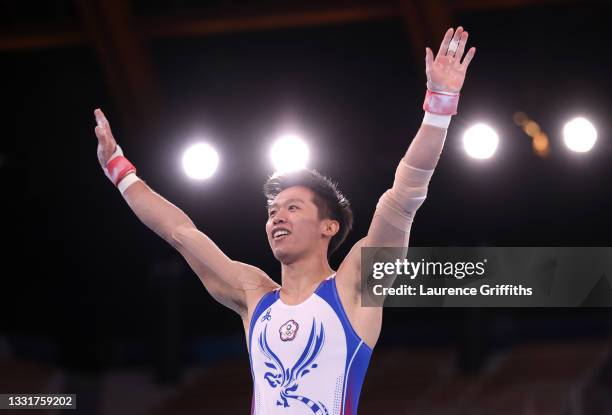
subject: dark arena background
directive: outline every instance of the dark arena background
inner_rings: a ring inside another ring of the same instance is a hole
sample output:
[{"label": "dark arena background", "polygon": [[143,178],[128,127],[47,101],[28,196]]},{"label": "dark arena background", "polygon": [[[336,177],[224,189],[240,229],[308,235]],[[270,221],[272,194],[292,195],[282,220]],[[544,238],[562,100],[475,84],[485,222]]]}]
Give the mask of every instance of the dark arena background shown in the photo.
[{"label": "dark arena background", "polygon": [[[252,382],[242,323],[236,314],[214,301],[177,252],[139,222],[101,170],[97,160],[93,110],[102,107],[125,154],[138,168],[138,174],[156,191],[184,210],[231,258],[256,265],[280,283],[280,267],[270,251],[264,229],[267,214],[261,186],[273,170],[268,157],[269,147],[285,125],[298,130],[310,147],[310,166],[338,181],[355,210],[355,228],[330,263],[336,267],[352,245],[365,234],[379,196],[392,184],[395,168],[420,125],[425,87],[425,45],[436,50],[447,27],[462,25],[470,34],[468,45],[477,47],[428,197],[414,220],[410,243],[414,246],[612,246],[612,192],[610,3],[603,1],[503,0],[361,1],[357,0],[291,1],[0,0],[1,141],[0,159],[2,247],[0,275],[0,393],[76,393],[78,409],[64,412],[97,415],[247,414],[251,406]],[[492,414],[612,414],[611,311],[607,308],[388,308],[361,394],[359,414],[487,415]],[[181,168],[181,151],[200,137],[219,152],[220,164],[213,178],[199,181],[188,178]],[[497,131],[500,145],[491,159],[469,158],[461,143],[466,128],[483,121]],[[580,115],[596,126],[598,138],[590,152],[574,153],[563,142],[563,124]],[[611,274],[596,288],[610,295]],[[0,410],[24,415],[29,410]]]}]

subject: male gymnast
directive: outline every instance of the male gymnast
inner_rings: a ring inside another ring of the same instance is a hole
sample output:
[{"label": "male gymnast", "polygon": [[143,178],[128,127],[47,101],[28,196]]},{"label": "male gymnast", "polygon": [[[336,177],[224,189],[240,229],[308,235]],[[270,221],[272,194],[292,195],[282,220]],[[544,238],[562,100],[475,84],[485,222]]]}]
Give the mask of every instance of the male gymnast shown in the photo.
[{"label": "male gymnast", "polygon": [[397,168],[393,185],[379,199],[367,235],[355,244],[336,271],[329,266],[328,257],[345,239],[352,226],[352,214],[349,203],[330,180],[314,171],[307,170],[271,177],[263,187],[268,204],[268,218],[265,229],[272,252],[281,265],[281,285],[256,267],[230,259],[178,208],[156,193],[136,175],[136,169],[123,155],[113,136],[108,122],[101,110],[95,110],[98,159],[106,175],[120,191],[128,205],[143,223],[181,253],[213,298],[239,315],[243,322],[253,381],[251,414],[263,415],[278,414],[356,414],[361,388],[372,352],[381,332],[383,307],[361,307],[361,247],[399,247],[407,250],[411,225],[416,212],[425,199],[429,182],[442,150],[451,116],[455,114],[468,67],[475,54],[475,48],[470,48],[463,59],[468,33],[459,27],[447,30],[436,57],[428,47],[425,56],[427,83],[423,123]]}]

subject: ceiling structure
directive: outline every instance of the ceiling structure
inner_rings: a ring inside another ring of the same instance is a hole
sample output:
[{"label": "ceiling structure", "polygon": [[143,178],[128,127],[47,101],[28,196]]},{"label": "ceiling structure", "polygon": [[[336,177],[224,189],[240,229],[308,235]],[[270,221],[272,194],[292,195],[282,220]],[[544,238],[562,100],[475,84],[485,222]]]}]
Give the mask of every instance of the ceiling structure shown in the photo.
[{"label": "ceiling structure", "polygon": [[213,1],[203,2],[191,0],[157,1],[130,0],[54,0],[36,4],[15,0],[1,0],[0,5],[0,52],[65,47],[88,44],[94,48],[123,123],[134,135],[142,120],[154,118],[162,101],[155,77],[155,69],[146,45],[148,39],[213,36],[221,34],[339,24],[373,20],[398,19],[404,23],[416,59],[421,59],[423,45],[437,43],[439,34],[452,25],[454,14],[465,11],[512,9],[524,7],[572,4],[578,2],[565,0],[395,0],[343,0],[282,2],[273,0],[258,1],[256,5],[248,1]]}]

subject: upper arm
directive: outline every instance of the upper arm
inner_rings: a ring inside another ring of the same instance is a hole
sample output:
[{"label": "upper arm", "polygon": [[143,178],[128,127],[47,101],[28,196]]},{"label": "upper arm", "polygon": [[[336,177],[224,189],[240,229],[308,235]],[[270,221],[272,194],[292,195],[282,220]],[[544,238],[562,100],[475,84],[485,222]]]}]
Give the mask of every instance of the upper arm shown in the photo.
[{"label": "upper arm", "polygon": [[370,291],[369,283],[376,281],[370,278],[366,279],[367,287],[362,287],[362,248],[371,247],[404,247],[408,240],[407,233],[396,228],[379,215],[375,214],[367,236],[357,242],[343,261],[336,274],[336,283],[340,299],[351,324],[356,332],[370,347],[374,347],[378,339],[382,325],[382,307],[363,307],[362,292]]},{"label": "upper arm", "polygon": [[375,213],[370,226],[367,236],[358,241],[353,247],[340,266],[337,275],[339,275],[337,282],[343,285],[350,291],[355,291],[357,296],[361,289],[361,252],[362,248],[373,247],[408,247],[409,231],[404,231],[399,229],[388,222],[380,215]]},{"label": "upper arm", "polygon": [[215,243],[197,228],[189,226],[176,229],[172,236],[172,244],[181,254],[202,282],[209,294],[218,302],[235,311],[242,316],[246,315],[248,306],[255,298],[259,298],[261,293],[269,291],[278,285],[264,272],[256,267],[232,260],[223,253]]}]

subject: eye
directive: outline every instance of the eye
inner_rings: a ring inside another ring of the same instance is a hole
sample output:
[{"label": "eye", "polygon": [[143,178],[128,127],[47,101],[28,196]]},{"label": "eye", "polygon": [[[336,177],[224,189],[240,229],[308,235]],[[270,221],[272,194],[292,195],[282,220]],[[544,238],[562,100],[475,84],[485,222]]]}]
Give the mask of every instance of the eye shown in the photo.
[{"label": "eye", "polygon": [[297,205],[290,205],[289,207],[289,211],[290,210],[294,209],[293,210],[295,209],[293,208],[298,209]]},{"label": "eye", "polygon": [[269,217],[271,217],[277,212],[274,210],[270,210],[269,213]]}]

